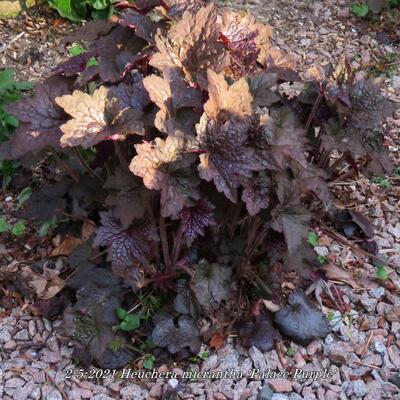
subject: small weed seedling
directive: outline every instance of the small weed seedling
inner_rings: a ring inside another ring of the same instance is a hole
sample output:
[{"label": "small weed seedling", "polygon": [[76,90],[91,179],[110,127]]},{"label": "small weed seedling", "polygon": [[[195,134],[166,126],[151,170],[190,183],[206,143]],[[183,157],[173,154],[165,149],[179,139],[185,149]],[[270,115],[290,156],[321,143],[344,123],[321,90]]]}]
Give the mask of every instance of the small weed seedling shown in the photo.
[{"label": "small weed seedling", "polygon": [[12,226],[6,222],[4,218],[0,218],[0,233],[9,233],[16,237],[22,236],[25,232],[26,228],[26,226],[25,222],[21,220],[16,223]]},{"label": "small weed seedling", "polygon": [[389,188],[391,187],[391,183],[389,179],[384,177],[374,176],[371,180],[372,183],[384,188]]},{"label": "small weed seedling", "polygon": [[140,316],[137,314],[129,314],[125,309],[121,308],[117,308],[116,312],[118,317],[121,321],[119,325],[119,328],[124,331],[129,332],[138,329],[140,326]]},{"label": "small weed seedling", "polygon": [[375,275],[377,280],[381,282],[385,282],[388,278],[388,274],[384,267],[383,266],[379,266],[376,271]]}]

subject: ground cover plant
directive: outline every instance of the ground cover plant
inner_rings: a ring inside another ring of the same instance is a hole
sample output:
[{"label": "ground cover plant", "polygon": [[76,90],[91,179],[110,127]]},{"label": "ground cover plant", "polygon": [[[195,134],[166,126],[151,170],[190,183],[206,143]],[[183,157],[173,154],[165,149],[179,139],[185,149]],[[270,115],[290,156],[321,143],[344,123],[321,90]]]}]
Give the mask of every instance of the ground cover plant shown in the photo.
[{"label": "ground cover plant", "polygon": [[89,19],[108,19],[114,12],[113,4],[117,1],[111,0],[48,0],[48,4],[57,11],[60,15],[73,21],[83,21]]},{"label": "ground cover plant", "polygon": [[363,3],[354,3],[352,6],[352,10],[355,15],[359,17],[364,17],[371,13],[376,14],[380,12],[385,9],[395,8],[400,6],[399,0],[369,0]]},{"label": "ground cover plant", "polygon": [[[19,100],[23,93],[33,88],[33,83],[17,82],[14,78],[14,72],[8,68],[4,70],[0,71],[0,143],[5,141],[10,137],[11,133],[18,125],[18,121],[14,116],[7,112],[5,108],[16,101]],[[0,174],[2,177],[2,188],[5,189],[10,183],[13,177],[17,173],[18,167],[18,162],[11,160],[0,160]]]},{"label": "ground cover plant", "polygon": [[[323,215],[334,216],[327,182],[362,172],[380,177],[394,169],[384,143],[384,119],[394,108],[371,79],[358,79],[347,63],[311,67],[308,80],[301,80],[292,57],[271,45],[271,27],[258,23],[254,17],[198,1],[145,1],[118,4],[122,12],[117,22],[92,21],[64,41],[66,46],[79,43],[83,51],[54,68],[54,74],[36,86],[34,95],[27,96],[7,110],[21,122],[8,140],[0,146],[0,159],[53,160],[62,172],[30,196],[23,206],[24,218],[44,223],[69,216],[68,234],[81,230],[81,240],[68,235],[52,256],[66,256],[63,280],[43,265],[34,273],[47,279],[36,307],[49,317],[64,311],[63,333],[77,339],[77,357],[83,362],[93,361],[105,368],[121,367],[140,354],[148,366],[151,350],[157,358],[172,356],[182,358],[198,354],[203,340],[215,348],[234,327],[244,345],[269,350],[280,336],[268,312],[261,307],[260,299],[281,300],[280,284],[284,273],[294,273],[298,281],[322,278],[327,268],[313,250],[318,238],[310,234],[311,225]],[[330,330],[326,319],[300,294],[294,294],[275,322],[286,336],[296,338],[297,331],[286,327],[286,320],[304,321],[323,337]],[[353,211],[344,211],[336,219],[338,227],[347,236],[359,235],[368,251],[373,253],[371,225],[365,217]],[[300,89],[295,96],[289,89],[294,81]]]}]

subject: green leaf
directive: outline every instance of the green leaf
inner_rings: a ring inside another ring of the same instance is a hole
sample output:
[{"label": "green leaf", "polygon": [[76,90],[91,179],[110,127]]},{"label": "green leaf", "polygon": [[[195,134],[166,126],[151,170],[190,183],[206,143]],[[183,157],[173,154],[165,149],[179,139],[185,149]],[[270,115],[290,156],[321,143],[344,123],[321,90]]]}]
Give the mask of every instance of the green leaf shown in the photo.
[{"label": "green leaf", "polygon": [[38,232],[39,237],[43,237],[47,236],[50,230],[50,222],[45,222],[39,227]]},{"label": "green leaf", "polygon": [[377,269],[376,274],[376,278],[379,280],[383,281],[387,280],[388,276],[388,274],[384,267],[383,266],[379,266]]},{"label": "green leaf", "polygon": [[131,331],[136,329],[140,327],[140,316],[136,314],[127,314],[125,318],[120,324],[120,328],[124,331]]},{"label": "green leaf", "polygon": [[307,242],[314,247],[318,245],[319,239],[318,235],[314,232],[310,231],[308,234],[308,237]]},{"label": "green leaf", "polygon": [[8,232],[10,229],[10,225],[6,222],[4,218],[0,218],[0,233]]},{"label": "green leaf", "polygon": [[116,311],[117,315],[119,319],[124,320],[125,318],[128,314],[128,313],[125,309],[121,308],[117,308]]},{"label": "green leaf", "polygon": [[293,348],[289,348],[286,353],[288,357],[294,357],[296,353],[296,350]]},{"label": "green leaf", "polygon": [[123,343],[121,339],[122,338],[116,337],[110,342],[109,347],[110,349],[115,352],[119,351],[121,348]]},{"label": "green leaf", "polygon": [[19,208],[29,199],[32,194],[32,190],[31,187],[25,187],[20,193],[17,198],[17,208]]},{"label": "green leaf", "polygon": [[18,221],[11,229],[11,231],[14,236],[19,236],[23,235],[26,229],[26,226],[24,221]]},{"label": "green leaf", "polygon": [[75,43],[69,48],[69,50],[68,51],[71,56],[77,56],[83,54],[85,51],[85,49],[81,46]]},{"label": "green leaf", "polygon": [[99,65],[99,63],[96,58],[97,57],[93,57],[89,58],[89,59],[86,64],[86,68],[93,66]]},{"label": "green leaf", "polygon": [[54,216],[51,220],[47,221],[40,225],[38,232],[39,237],[44,237],[48,235],[50,231],[55,229],[57,227],[58,223],[57,218]]},{"label": "green leaf", "polygon": [[92,7],[96,10],[106,10],[110,5],[110,4],[109,0],[91,0],[90,3]]},{"label": "green leaf", "polygon": [[19,91],[27,91],[31,90],[35,87],[35,83],[33,82],[16,82],[15,85],[15,89]]},{"label": "green leaf", "polygon": [[352,11],[355,15],[359,17],[363,17],[367,15],[369,11],[369,8],[367,4],[353,4],[352,7]]},{"label": "green leaf", "polygon": [[205,351],[201,353],[199,357],[203,360],[204,360],[208,359],[210,355],[209,351]]},{"label": "green leaf", "polygon": [[143,367],[146,369],[153,369],[154,364],[155,360],[155,357],[152,355],[146,355],[144,358]]},{"label": "green leaf", "polygon": [[100,10],[92,10],[91,15],[93,20],[103,20],[107,19],[111,16],[113,15],[114,8],[112,7],[108,8],[110,9]]},{"label": "green leaf", "polygon": [[319,262],[321,265],[326,263],[327,262],[327,258],[324,256],[319,255],[317,258]]},{"label": "green leaf", "polygon": [[80,22],[84,20],[86,16],[86,0],[48,0],[50,6],[56,9],[61,16],[69,19],[73,21]]},{"label": "green leaf", "polygon": [[9,69],[6,69],[0,72],[0,91],[3,91],[12,89],[14,86],[13,79],[15,74],[13,70]]},{"label": "green leaf", "polygon": [[19,123],[18,119],[17,119],[13,116],[10,114],[6,114],[4,120],[5,118],[5,122],[12,127],[16,128],[17,126],[18,128]]},{"label": "green leaf", "polygon": [[334,316],[333,310],[332,312],[331,310],[327,313],[326,318],[329,320],[327,321],[332,321]]}]

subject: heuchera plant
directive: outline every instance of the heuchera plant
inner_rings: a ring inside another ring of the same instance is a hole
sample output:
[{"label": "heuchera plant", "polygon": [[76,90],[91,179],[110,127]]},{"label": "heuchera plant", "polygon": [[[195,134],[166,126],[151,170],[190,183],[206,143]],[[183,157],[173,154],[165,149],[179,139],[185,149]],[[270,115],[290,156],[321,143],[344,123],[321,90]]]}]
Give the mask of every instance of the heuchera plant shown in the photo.
[{"label": "heuchera plant", "polygon": [[[320,264],[306,240],[316,201],[330,202],[327,184],[346,165],[355,173],[361,168],[378,174],[392,167],[383,143],[384,135],[381,123],[392,107],[370,80],[358,80],[346,64],[335,71],[330,66],[314,67],[308,71],[309,79],[302,82],[291,56],[271,46],[271,27],[257,23],[253,16],[205,4],[200,0],[144,0],[134,3],[120,2],[121,14],[117,23],[100,21],[89,23],[65,40],[65,44],[80,41],[87,51],[57,66],[53,75],[37,86],[34,96],[24,98],[8,111],[22,122],[7,143],[0,145],[0,157],[6,160],[49,151],[82,157],[83,149],[92,149],[96,157],[84,163],[91,175],[82,178],[102,182],[104,196],[85,202],[86,211],[100,222],[92,245],[106,249],[113,271],[134,289],[150,286],[164,290],[175,289],[174,309],[180,320],[164,316],[155,318],[154,343],[174,353],[187,348],[194,352],[199,346],[198,333],[194,320],[196,306],[212,312],[235,291],[241,300],[245,289],[253,286],[256,270],[262,276],[279,264],[305,278]],[[284,87],[296,81],[302,91],[296,96],[289,96]],[[98,63],[86,65],[93,56]]]}]

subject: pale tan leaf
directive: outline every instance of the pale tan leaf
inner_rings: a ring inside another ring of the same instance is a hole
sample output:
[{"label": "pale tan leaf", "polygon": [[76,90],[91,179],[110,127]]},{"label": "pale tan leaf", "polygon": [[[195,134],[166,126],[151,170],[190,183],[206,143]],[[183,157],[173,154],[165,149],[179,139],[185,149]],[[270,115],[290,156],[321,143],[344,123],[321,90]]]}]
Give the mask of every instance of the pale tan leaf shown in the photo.
[{"label": "pale tan leaf", "polygon": [[377,287],[376,283],[371,280],[366,274],[357,274],[361,276],[355,276],[352,272],[344,269],[334,264],[327,264],[318,268],[326,272],[326,277],[330,280],[344,283],[349,285],[355,289]]},{"label": "pale tan leaf", "polygon": [[43,274],[39,274],[33,271],[27,266],[22,268],[21,273],[22,277],[27,283],[30,288],[34,290],[36,294],[39,299],[49,299],[53,297],[63,289],[65,285],[65,281],[58,276],[59,271],[50,269],[45,267],[43,269]]},{"label": "pale tan leaf", "polygon": [[204,106],[207,115],[212,119],[216,119],[221,112],[225,112],[237,117],[241,117],[252,113],[252,104],[253,98],[250,91],[249,86],[245,78],[242,78],[229,87],[224,77],[223,73],[218,74],[209,69],[207,72],[208,82],[209,99]]},{"label": "pale tan leaf", "polygon": [[280,306],[272,302],[273,301],[263,299],[262,301],[267,310],[272,312],[276,312],[280,310],[281,308]]},{"label": "pale tan leaf", "polygon": [[71,235],[67,235],[64,239],[59,246],[58,246],[52,251],[51,256],[66,256],[70,255],[75,248],[81,244],[82,244],[82,240]]},{"label": "pale tan leaf", "polygon": [[81,233],[81,238],[83,241],[87,241],[96,230],[97,228],[95,222],[90,219],[85,219],[82,226]]}]

